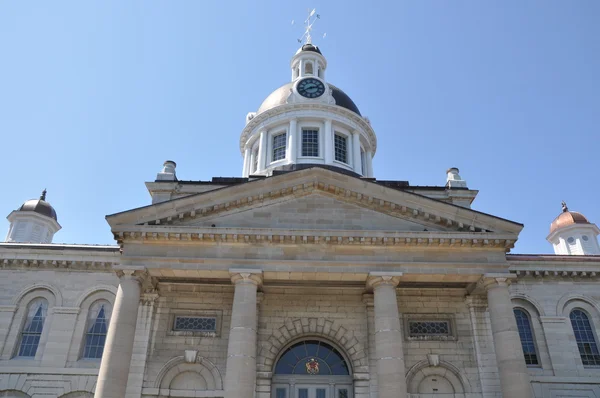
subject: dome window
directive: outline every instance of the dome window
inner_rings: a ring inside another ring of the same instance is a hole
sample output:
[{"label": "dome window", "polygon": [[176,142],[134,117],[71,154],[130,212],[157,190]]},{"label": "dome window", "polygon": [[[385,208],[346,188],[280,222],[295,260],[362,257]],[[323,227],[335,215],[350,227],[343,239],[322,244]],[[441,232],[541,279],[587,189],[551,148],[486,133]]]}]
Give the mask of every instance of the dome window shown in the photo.
[{"label": "dome window", "polygon": [[347,137],[343,135],[336,133],[334,138],[334,142],[335,160],[344,163],[348,164],[347,147]]},{"label": "dome window", "polygon": [[575,243],[575,239],[573,237],[569,237],[567,240],[568,243],[572,245]]},{"label": "dome window", "polygon": [[583,235],[582,237],[583,241],[586,241],[586,243],[589,239],[587,235]]},{"label": "dome window", "polygon": [[286,155],[286,140],[287,134],[283,132],[282,134],[274,135],[273,138],[273,154],[272,161],[276,161],[280,160],[285,159]]},{"label": "dome window", "polygon": [[316,129],[302,129],[302,156],[309,157],[319,157],[319,131]]}]

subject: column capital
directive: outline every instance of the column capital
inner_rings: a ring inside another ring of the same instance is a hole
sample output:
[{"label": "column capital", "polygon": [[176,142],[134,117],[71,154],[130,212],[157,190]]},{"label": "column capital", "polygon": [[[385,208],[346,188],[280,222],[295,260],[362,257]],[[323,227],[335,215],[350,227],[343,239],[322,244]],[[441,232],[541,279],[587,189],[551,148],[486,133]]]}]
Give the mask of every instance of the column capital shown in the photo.
[{"label": "column capital", "polygon": [[367,281],[367,287],[372,288],[376,288],[381,286],[388,285],[396,287],[400,281],[400,277],[404,274],[401,272],[370,272]]},{"label": "column capital", "polygon": [[116,274],[120,280],[134,280],[141,284],[149,278],[149,275],[147,271],[144,267],[124,267],[115,270]]},{"label": "column capital", "polygon": [[484,274],[480,281],[480,282],[486,290],[497,287],[508,287],[512,280],[517,278],[517,274],[499,273],[487,273],[489,274]]},{"label": "column capital", "polygon": [[258,285],[262,284],[262,270],[254,269],[230,269],[229,271],[232,283],[235,285],[239,283],[249,283],[253,284]]}]

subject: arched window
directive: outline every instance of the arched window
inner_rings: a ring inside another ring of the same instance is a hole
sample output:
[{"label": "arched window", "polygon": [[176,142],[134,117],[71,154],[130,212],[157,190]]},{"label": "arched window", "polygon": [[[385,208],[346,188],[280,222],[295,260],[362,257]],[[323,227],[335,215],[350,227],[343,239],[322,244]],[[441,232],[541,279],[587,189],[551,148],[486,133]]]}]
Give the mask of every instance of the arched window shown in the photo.
[{"label": "arched window", "polygon": [[587,314],[580,309],[573,309],[570,314],[570,319],[582,361],[584,366],[600,366],[600,352],[598,349],[597,343]]},{"label": "arched window", "polygon": [[528,314],[523,310],[515,307],[514,312],[520,338],[525,361],[527,365],[538,365],[539,363],[534,340],[534,336],[532,331],[531,324]]},{"label": "arched window", "polygon": [[275,370],[275,374],[283,375],[288,374],[311,375],[349,375],[349,368],[343,356],[334,348],[330,345],[321,341],[315,340],[306,340],[293,345],[285,351],[277,363]]},{"label": "arched window", "polygon": [[47,315],[48,303],[44,298],[39,298],[32,301],[29,305],[27,310],[26,319],[21,332],[19,348],[17,356],[22,357],[35,357],[43,329],[44,323]]},{"label": "arched window", "polygon": [[111,306],[109,302],[105,300],[99,300],[92,304],[88,313],[88,317],[86,325],[86,329],[85,344],[82,357],[88,359],[97,359],[102,357],[104,347],[111,314]]}]

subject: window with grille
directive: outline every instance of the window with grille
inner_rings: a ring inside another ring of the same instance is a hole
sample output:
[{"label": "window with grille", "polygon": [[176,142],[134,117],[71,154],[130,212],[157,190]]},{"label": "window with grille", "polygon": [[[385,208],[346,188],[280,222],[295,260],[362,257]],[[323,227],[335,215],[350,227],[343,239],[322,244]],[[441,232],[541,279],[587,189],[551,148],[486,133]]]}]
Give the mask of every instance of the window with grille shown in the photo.
[{"label": "window with grille", "polygon": [[429,336],[450,336],[451,332],[450,325],[450,321],[409,321],[409,325],[408,325],[410,337]]},{"label": "window with grille", "polygon": [[334,138],[334,142],[335,160],[340,162],[347,163],[347,137],[339,134],[335,134]]},{"label": "window with grille", "polygon": [[584,366],[600,366],[600,352],[587,314],[583,311],[579,309],[576,309],[570,312],[570,319],[582,361]]},{"label": "window with grille", "polygon": [[85,344],[82,357],[88,359],[98,359],[102,357],[103,350],[105,345],[112,307],[108,301],[103,300],[93,303],[89,310],[86,328]]},{"label": "window with grille", "polygon": [[217,321],[216,317],[185,316],[176,316],[174,322],[174,326],[173,330],[178,331],[187,331],[210,332],[216,332]]},{"label": "window with grille", "polygon": [[521,309],[514,309],[513,311],[515,316],[525,361],[527,365],[539,365],[534,339],[534,336],[532,331],[530,319],[527,313]]},{"label": "window with grille", "polygon": [[27,310],[27,317],[21,333],[18,353],[17,356],[22,357],[35,357],[42,333],[45,320],[47,315],[48,303],[45,299],[39,298],[30,303]]},{"label": "window with grille", "polygon": [[314,129],[302,129],[302,156],[313,157],[319,157],[319,134],[318,130]]},{"label": "window with grille", "polygon": [[285,159],[286,155],[286,138],[288,134],[284,133],[273,136],[273,154],[272,161],[276,161],[278,160]]}]

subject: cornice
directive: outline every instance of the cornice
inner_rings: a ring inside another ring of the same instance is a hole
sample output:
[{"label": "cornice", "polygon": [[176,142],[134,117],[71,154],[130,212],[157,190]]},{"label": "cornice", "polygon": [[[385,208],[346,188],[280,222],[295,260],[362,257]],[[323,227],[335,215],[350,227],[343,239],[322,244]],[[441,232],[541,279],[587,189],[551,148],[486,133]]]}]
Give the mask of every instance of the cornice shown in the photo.
[{"label": "cornice", "polygon": [[240,138],[240,150],[243,156],[246,142],[250,137],[252,131],[262,125],[267,121],[271,119],[282,115],[288,112],[307,110],[311,110],[324,111],[332,115],[340,116],[357,124],[365,133],[371,146],[373,155],[377,152],[377,138],[369,122],[363,117],[351,111],[339,106],[333,104],[315,103],[290,103],[292,104],[281,105],[263,112],[255,116],[243,129]]},{"label": "cornice", "polygon": [[152,226],[123,226],[112,229],[117,241],[121,244],[125,242],[188,242],[248,244],[309,244],[342,245],[383,246],[460,247],[491,249],[496,248],[510,249],[514,247],[515,239],[506,235],[482,233],[422,232],[368,231],[344,230],[308,230],[225,228],[202,228],[186,226],[160,227]]},{"label": "cornice", "polygon": [[[292,196],[299,197],[318,192],[337,198],[347,203],[355,204],[361,207],[394,217],[420,223],[425,227],[441,228],[446,231],[465,233],[482,233],[486,234],[490,232],[474,221],[469,225],[459,222],[447,217],[440,216],[428,211],[388,201],[374,196],[368,195],[325,182],[313,181],[242,197],[240,199],[225,201],[201,208],[202,202],[192,209],[180,210],[175,214],[136,225],[157,226],[162,225],[169,226],[213,216],[220,215],[233,211],[260,205],[264,205],[269,202]],[[113,231],[116,241],[121,242],[121,234],[129,230],[114,226]],[[516,236],[510,235],[512,242],[509,247],[516,241]]]},{"label": "cornice", "polygon": [[103,271],[112,271],[114,265],[119,264],[115,262],[105,261],[75,260],[51,259],[28,258],[24,256],[20,258],[15,258],[5,259],[0,258],[0,267],[3,269],[40,269],[63,270]]}]

